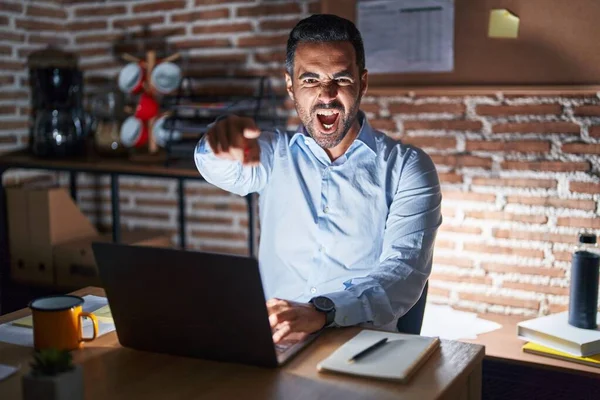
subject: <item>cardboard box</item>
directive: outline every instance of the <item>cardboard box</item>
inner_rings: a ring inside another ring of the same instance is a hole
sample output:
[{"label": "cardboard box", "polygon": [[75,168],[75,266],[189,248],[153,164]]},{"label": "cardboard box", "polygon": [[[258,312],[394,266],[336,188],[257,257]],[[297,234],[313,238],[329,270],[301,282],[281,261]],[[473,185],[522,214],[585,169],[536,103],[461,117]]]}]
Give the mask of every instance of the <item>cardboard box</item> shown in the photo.
[{"label": "cardboard box", "polygon": [[11,276],[13,280],[20,282],[47,285],[54,285],[53,247],[58,244],[86,237],[97,236],[98,232],[73,201],[65,188],[55,187],[22,186],[7,188],[6,193],[7,197],[11,267]]},{"label": "cardboard box", "polygon": [[[54,267],[56,274],[56,285],[62,288],[78,288],[86,286],[97,286],[102,287],[102,283],[99,276],[92,249],[91,244],[96,241],[107,242],[112,242],[112,234],[104,234],[98,236],[88,237],[57,245],[54,248]],[[121,235],[121,242],[123,243],[143,246],[162,247],[170,247],[172,246],[170,237],[162,232],[149,230],[142,230],[138,231],[123,231]]]}]

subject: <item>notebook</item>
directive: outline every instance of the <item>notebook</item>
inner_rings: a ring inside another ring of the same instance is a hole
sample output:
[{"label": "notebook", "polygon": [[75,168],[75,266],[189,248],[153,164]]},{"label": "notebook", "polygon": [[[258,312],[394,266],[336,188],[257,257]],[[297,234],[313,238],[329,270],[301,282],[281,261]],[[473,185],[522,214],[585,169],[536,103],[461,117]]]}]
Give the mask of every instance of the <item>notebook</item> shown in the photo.
[{"label": "notebook", "polygon": [[521,347],[524,352],[558,359],[582,364],[586,365],[600,368],[600,354],[592,356],[586,357],[580,357],[574,356],[570,354],[562,352],[543,346],[530,342]]},{"label": "notebook", "polygon": [[[547,347],[579,357],[585,357],[600,353],[600,329],[581,329],[568,324],[568,311],[563,312],[529,320],[521,322],[517,324],[517,334],[519,338]],[[600,320],[600,312],[597,319]]]},{"label": "notebook", "polygon": [[[328,357],[320,362],[317,366],[318,372],[334,372],[397,381],[404,383],[408,381],[418,369],[434,352],[441,345],[438,337],[428,337],[370,330],[363,330],[341,346]],[[360,359],[352,363],[347,362],[351,357],[384,338],[388,338],[387,343]]]}]

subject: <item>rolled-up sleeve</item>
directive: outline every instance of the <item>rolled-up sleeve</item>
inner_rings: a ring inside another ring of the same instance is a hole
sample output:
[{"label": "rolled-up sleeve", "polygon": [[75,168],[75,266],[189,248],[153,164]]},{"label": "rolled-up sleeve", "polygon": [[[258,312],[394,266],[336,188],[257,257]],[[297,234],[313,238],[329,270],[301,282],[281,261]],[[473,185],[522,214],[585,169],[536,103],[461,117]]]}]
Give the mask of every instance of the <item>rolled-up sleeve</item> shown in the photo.
[{"label": "rolled-up sleeve", "polygon": [[386,222],[382,252],[379,265],[368,276],[354,278],[343,282],[346,290],[324,294],[335,302],[336,309],[335,324],[339,326],[349,326],[368,322],[376,326],[384,326],[405,314],[418,300],[431,272],[433,249],[437,230],[442,221],[441,212],[441,193],[438,176],[434,165],[429,156],[419,149],[411,148],[405,155],[405,164],[402,169],[398,187],[393,199]]},{"label": "rolled-up sleeve", "polygon": [[214,154],[207,141],[206,135],[202,137],[196,146],[194,153],[194,159],[197,169],[206,181],[226,191],[243,196],[253,192],[260,192],[268,182],[272,168],[273,162],[274,150],[278,136],[278,132],[263,132],[258,139],[260,150],[260,163],[256,166],[244,166],[238,161],[219,158]]}]

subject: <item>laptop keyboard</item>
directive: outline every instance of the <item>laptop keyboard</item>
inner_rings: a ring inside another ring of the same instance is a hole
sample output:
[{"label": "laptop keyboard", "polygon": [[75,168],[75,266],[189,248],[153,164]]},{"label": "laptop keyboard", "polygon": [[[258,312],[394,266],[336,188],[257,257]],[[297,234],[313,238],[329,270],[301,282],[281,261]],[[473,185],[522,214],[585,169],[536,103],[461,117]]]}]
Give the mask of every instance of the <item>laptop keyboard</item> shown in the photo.
[{"label": "laptop keyboard", "polygon": [[276,352],[280,354],[283,353],[291,348],[297,342],[284,342],[282,343],[278,343],[274,345],[275,347]]}]

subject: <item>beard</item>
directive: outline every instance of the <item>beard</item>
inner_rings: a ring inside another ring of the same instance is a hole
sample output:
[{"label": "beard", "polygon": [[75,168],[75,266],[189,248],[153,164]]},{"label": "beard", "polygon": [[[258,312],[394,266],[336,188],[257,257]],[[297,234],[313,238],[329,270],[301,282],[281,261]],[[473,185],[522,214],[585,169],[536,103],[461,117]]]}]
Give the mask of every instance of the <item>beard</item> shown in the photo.
[{"label": "beard", "polygon": [[[347,113],[340,102],[336,100],[328,104],[316,104],[309,112],[297,103],[295,104],[297,112],[301,121],[309,134],[321,148],[332,148],[338,145],[345,137],[356,120],[361,97],[360,94]],[[332,133],[323,133],[319,128],[322,124],[318,121],[317,110],[335,110],[339,112],[338,121],[336,121],[337,127]]]}]

